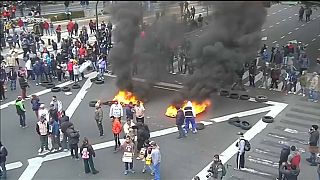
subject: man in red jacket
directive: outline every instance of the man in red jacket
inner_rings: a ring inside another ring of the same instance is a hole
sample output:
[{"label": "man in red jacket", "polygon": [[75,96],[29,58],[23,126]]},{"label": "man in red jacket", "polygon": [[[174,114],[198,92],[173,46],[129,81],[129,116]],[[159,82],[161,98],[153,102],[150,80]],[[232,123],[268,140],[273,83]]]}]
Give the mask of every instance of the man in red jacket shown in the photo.
[{"label": "man in red jacket", "polygon": [[67,25],[67,30],[70,37],[72,37],[73,33],[74,25],[73,21],[70,19],[69,23]]},{"label": "man in red jacket", "polygon": [[44,30],[45,30],[47,36],[49,34],[50,36],[49,27],[49,23],[46,21],[44,21],[43,26]]}]

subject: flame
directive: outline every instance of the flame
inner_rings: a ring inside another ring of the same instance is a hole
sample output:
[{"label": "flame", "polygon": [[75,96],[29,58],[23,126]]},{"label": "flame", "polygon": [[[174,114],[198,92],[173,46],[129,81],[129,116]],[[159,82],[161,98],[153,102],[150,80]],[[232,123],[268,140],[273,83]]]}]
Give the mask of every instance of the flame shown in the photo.
[{"label": "flame", "polygon": [[[191,101],[192,103],[192,105],[196,113],[196,115],[197,115],[205,111],[207,107],[211,105],[211,102],[208,100],[203,101],[205,102],[199,103],[195,101]],[[165,115],[169,117],[173,117],[172,118],[176,117],[177,111],[178,111],[175,107],[174,105],[170,105],[167,109]],[[187,101],[184,101],[183,106],[182,104],[182,109],[186,107],[187,103]]]},{"label": "flame", "polygon": [[[127,91],[119,91],[117,95],[114,97],[113,101],[117,100],[120,104],[129,104],[131,101],[133,104],[137,104],[138,100],[139,101],[137,97],[132,94],[134,93]],[[144,104],[141,101],[139,102],[142,104]]]}]

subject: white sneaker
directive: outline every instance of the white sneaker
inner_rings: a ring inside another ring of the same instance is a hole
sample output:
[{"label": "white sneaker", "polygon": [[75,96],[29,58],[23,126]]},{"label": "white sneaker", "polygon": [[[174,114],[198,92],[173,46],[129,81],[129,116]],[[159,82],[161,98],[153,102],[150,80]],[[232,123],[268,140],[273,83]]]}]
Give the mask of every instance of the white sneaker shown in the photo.
[{"label": "white sneaker", "polygon": [[305,97],[307,95],[303,94],[302,96]]},{"label": "white sneaker", "polygon": [[36,83],[36,87],[37,86],[40,84]]},{"label": "white sneaker", "polygon": [[292,93],[295,95],[296,95],[296,92]]},{"label": "white sneaker", "polygon": [[301,96],[303,94],[301,93],[297,94]]},{"label": "white sneaker", "polygon": [[289,90],[288,94],[292,94],[291,90],[290,92]]}]

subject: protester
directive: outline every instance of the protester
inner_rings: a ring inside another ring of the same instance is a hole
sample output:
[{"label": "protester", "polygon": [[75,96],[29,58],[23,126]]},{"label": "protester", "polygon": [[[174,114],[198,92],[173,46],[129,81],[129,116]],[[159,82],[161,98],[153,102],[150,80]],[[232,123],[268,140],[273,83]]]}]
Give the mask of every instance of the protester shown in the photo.
[{"label": "protester", "polygon": [[95,107],[96,107],[95,114],[95,120],[97,124],[99,130],[100,136],[104,136],[103,130],[103,126],[102,122],[103,118],[103,112],[100,105],[98,104],[96,104]]},{"label": "protester", "polygon": [[8,74],[8,78],[10,81],[10,87],[11,91],[16,90],[16,83],[17,77],[17,73],[14,68],[11,68],[10,72]]},{"label": "protester", "polygon": [[287,163],[289,154],[290,154],[290,148],[288,144],[289,143],[285,143],[282,149],[280,154],[279,167],[279,175],[277,179],[278,180],[282,180],[283,175],[281,171],[281,167],[282,163]]},{"label": "protester", "polygon": [[111,119],[118,118],[120,121],[121,119],[121,118],[123,115],[123,109],[121,105],[119,104],[117,100],[114,102],[115,103],[111,105],[110,109],[109,116]]},{"label": "protester", "polygon": [[241,137],[239,137],[239,140],[236,145],[237,145],[238,149],[237,157],[236,159],[237,169],[239,169],[244,168],[245,162],[245,148],[246,140],[245,140],[242,132],[241,132],[237,134]]},{"label": "protester", "polygon": [[1,64],[0,69],[0,102],[1,102],[6,99],[5,94],[5,92],[4,85],[7,80],[7,75],[5,71],[5,70]]},{"label": "protester", "polygon": [[211,165],[209,170],[207,171],[211,173],[210,176],[211,176],[213,180],[221,180],[223,177],[223,169],[224,167],[220,159],[219,160],[219,155],[215,154],[217,155],[214,155],[213,159],[213,163]]},{"label": "protester", "polygon": [[[124,174],[127,175],[130,170],[131,173],[135,173],[135,171],[133,169],[133,158],[135,150],[134,144],[133,143],[129,136],[127,136],[124,142],[121,146],[121,150],[123,151],[122,162],[124,163],[125,167],[125,169]],[[129,167],[130,165],[130,169],[129,171]]]},{"label": "protester", "polygon": [[1,166],[0,175],[0,179],[6,179],[7,175],[6,177],[7,172],[6,167],[6,162],[8,154],[8,152],[6,148],[2,143],[0,140],[0,168]]},{"label": "protester", "polygon": [[[68,129],[67,127],[66,133],[68,137],[70,150],[71,152],[71,156],[73,160],[74,158],[79,161],[78,150],[78,145],[80,137],[79,131],[74,129],[74,127],[72,124]],[[81,151],[80,152],[81,154]]]},{"label": "protester", "polygon": [[96,174],[100,172],[96,170],[94,166],[93,157],[97,157],[96,156],[95,152],[93,148],[86,137],[85,136],[81,147],[80,148],[81,157],[82,157],[84,163],[85,173],[89,173],[92,172],[92,174]]},{"label": "protester", "polygon": [[38,113],[40,106],[40,100],[38,96],[36,95],[32,95],[31,97],[31,101],[30,101],[32,105],[32,109],[35,113],[37,120],[39,119],[39,111]]},{"label": "protester", "polygon": [[191,123],[192,127],[192,131],[194,134],[197,133],[196,125],[195,121],[196,115],[194,108],[191,102],[192,101],[188,101],[185,107],[184,108],[185,124],[185,133],[187,134],[189,130],[189,126]]},{"label": "protester", "polygon": [[18,96],[18,97],[15,102],[16,110],[18,115],[20,119],[20,127],[24,128],[28,127],[26,125],[26,110],[21,96]]},{"label": "protester", "polygon": [[[49,152],[48,143],[49,128],[49,124],[47,120],[45,115],[41,115],[43,116],[40,116],[40,121],[37,122],[36,129],[37,132],[40,137],[40,143],[41,143],[39,155],[41,155],[45,154]],[[45,147],[45,152],[44,150]]]},{"label": "protester", "polygon": [[184,125],[185,117],[184,113],[181,107],[180,106],[175,108],[178,109],[176,117],[176,123],[178,130],[179,134],[180,135],[176,138],[179,139],[186,137],[185,131],[184,130],[182,126]]},{"label": "protester", "polygon": [[154,180],[160,180],[160,170],[161,156],[160,149],[158,145],[153,141],[149,143],[151,144],[150,145],[152,149],[151,156],[153,166],[154,174]]},{"label": "protester", "polygon": [[127,119],[126,123],[124,123],[123,128],[123,132],[124,130],[125,137],[129,135],[130,136],[133,141],[134,139],[134,133],[132,138],[131,132],[133,131],[132,127],[136,125],[132,122],[132,120],[128,118]]},{"label": "protester", "polygon": [[118,149],[116,148],[120,148],[121,145],[120,140],[120,135],[122,128],[122,126],[120,120],[118,118],[114,118],[112,122],[112,130],[114,137],[115,143],[114,152],[117,152]]},{"label": "protester", "polygon": [[144,115],[145,109],[143,105],[140,101],[137,101],[137,103],[134,107],[134,111],[136,116],[136,123],[140,123],[139,122],[143,124],[144,124]]},{"label": "protester", "polygon": [[319,151],[318,149],[319,137],[318,125],[312,125],[312,126],[309,130],[310,135],[309,140],[309,144],[310,158],[305,159],[310,163],[311,166],[317,166],[316,159],[316,153],[320,152]]}]

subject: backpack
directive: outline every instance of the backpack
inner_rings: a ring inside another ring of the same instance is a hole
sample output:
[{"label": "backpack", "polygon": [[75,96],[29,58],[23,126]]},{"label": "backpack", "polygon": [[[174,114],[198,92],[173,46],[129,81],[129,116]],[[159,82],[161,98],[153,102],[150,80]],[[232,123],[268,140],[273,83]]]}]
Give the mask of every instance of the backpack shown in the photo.
[{"label": "backpack", "polygon": [[245,144],[244,149],[246,151],[250,151],[251,149],[251,145],[249,141],[247,140],[245,140]]},{"label": "backpack", "polygon": [[225,166],[222,164],[222,177],[226,176],[227,171],[226,170]]},{"label": "backpack", "polygon": [[299,154],[298,154],[294,155],[294,156],[291,160],[291,166],[294,166],[299,167],[299,166],[301,159],[301,155]]}]

